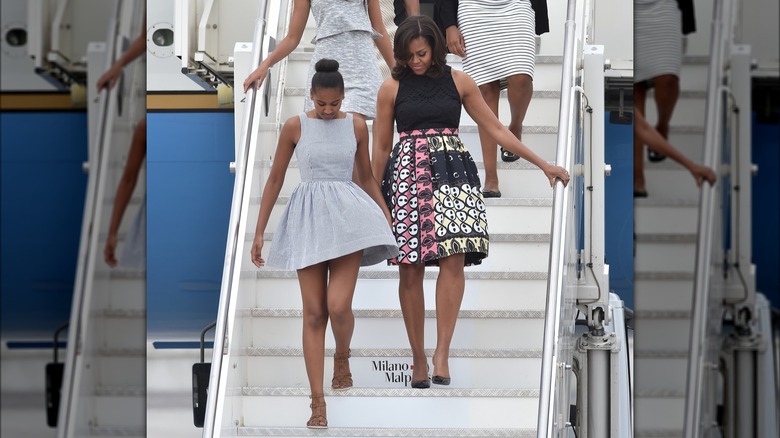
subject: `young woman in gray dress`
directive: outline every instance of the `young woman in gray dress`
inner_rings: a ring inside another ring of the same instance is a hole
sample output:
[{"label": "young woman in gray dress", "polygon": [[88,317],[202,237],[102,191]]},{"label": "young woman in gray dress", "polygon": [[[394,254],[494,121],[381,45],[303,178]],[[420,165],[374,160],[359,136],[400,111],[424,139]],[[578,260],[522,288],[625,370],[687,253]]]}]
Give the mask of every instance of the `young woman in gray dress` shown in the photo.
[{"label": "young woman in gray dress", "polygon": [[[399,266],[399,292],[400,304],[413,356],[412,388],[429,388],[431,383],[448,385],[451,380],[448,362],[450,346],[465,287],[464,266],[479,264],[488,254],[487,217],[476,166],[470,154],[457,135],[462,106],[479,126],[506,148],[539,167],[552,186],[556,178],[567,184],[570,178],[566,169],[544,161],[501,124],[484,101],[478,87],[471,77],[446,65],[446,48],[443,37],[433,20],[426,16],[412,16],[399,25],[394,41],[394,52],[397,62],[391,78],[384,82],[377,97],[376,137],[373,142],[372,168],[375,178],[382,180],[382,191],[392,216],[393,231],[399,247],[399,255],[390,261]],[[439,266],[439,273],[436,283],[437,344],[433,356],[433,379],[427,377],[428,366],[424,345],[425,309],[423,283],[426,266]],[[392,147],[394,123],[399,131],[399,142]]]},{"label": "young woman in gray dress", "polygon": [[[261,85],[271,67],[291,53],[299,45],[311,10],[317,25],[316,34],[313,41],[315,48],[309,68],[307,84],[311,82],[316,62],[323,58],[333,59],[339,62],[340,70],[345,82],[345,96],[343,104],[343,111],[352,113],[364,119],[371,119],[375,116],[376,94],[382,81],[378,64],[374,61],[374,44],[378,48],[388,66],[392,68],[394,64],[390,39],[384,26],[379,4],[379,0],[294,0],[288,33],[275,48],[245,80],[243,86],[245,91],[255,83],[257,87]],[[312,103],[307,100],[304,105],[304,112],[312,109]]]},{"label": "young woman in gray dress", "polygon": [[[327,428],[327,420],[323,389],[325,334],[329,318],[335,340],[333,390],[349,389],[353,383],[348,361],[350,344],[354,327],[352,301],[360,265],[374,264],[396,256],[398,249],[389,226],[390,217],[370,168],[368,148],[368,130],[364,120],[340,110],[344,96],[344,83],[336,61],[322,58],[316,65],[316,72],[312,79],[311,98],[314,108],[286,121],[281,131],[272,167],[263,192],[251,257],[255,265],[297,270],[301,290],[303,311],[303,351],[311,392],[312,415],[307,424],[308,428]],[[297,158],[302,180],[292,193],[277,226],[267,259],[263,259],[264,234],[273,207],[277,200],[293,151]],[[354,168],[356,172],[358,186],[352,179]]]}]

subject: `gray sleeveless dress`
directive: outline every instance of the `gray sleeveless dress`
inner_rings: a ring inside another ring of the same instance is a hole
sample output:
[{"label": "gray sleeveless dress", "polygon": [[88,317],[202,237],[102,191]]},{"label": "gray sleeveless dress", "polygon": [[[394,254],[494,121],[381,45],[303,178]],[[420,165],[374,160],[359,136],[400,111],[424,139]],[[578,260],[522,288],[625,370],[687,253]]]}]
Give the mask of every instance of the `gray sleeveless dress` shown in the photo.
[{"label": "gray sleeveless dress", "polygon": [[355,135],[352,115],[348,113],[344,119],[326,120],[309,118],[305,113],[299,116],[301,121],[301,135],[295,149],[302,181],[294,190],[279,221],[266,262],[266,266],[290,270],[298,269],[363,250],[362,266],[375,264],[398,255],[398,247],[387,220],[376,202],[352,180],[353,168],[357,142]]}]

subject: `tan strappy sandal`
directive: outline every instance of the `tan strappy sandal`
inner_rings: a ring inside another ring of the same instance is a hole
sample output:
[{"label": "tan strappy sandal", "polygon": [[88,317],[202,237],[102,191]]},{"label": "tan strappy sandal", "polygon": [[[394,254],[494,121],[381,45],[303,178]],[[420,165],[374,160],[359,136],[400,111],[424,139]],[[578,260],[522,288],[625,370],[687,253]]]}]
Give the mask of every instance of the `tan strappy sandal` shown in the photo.
[{"label": "tan strappy sandal", "polygon": [[312,394],[310,397],[311,401],[310,406],[312,413],[310,418],[307,423],[307,427],[310,429],[328,429],[328,424],[326,416],[326,405],[324,397],[324,394]]},{"label": "tan strappy sandal", "polygon": [[351,349],[347,353],[339,354],[340,353],[334,354],[334,375],[332,381],[332,390],[343,390],[353,387],[353,382],[352,375],[349,371],[349,359],[351,355]]}]

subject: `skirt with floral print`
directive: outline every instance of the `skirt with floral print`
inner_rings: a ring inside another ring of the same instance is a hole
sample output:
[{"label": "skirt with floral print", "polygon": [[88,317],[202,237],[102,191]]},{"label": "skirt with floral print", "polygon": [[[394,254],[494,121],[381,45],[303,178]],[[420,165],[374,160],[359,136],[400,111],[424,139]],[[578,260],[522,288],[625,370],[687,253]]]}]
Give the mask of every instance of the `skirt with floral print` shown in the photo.
[{"label": "skirt with floral print", "polygon": [[458,136],[458,130],[452,127],[402,132],[388,161],[382,182],[382,193],[392,215],[394,236],[400,249],[398,257],[390,260],[390,264],[423,264],[437,267],[439,259],[456,254],[465,254],[465,266],[478,265],[488,254],[489,241],[486,210],[482,194],[478,170],[470,154]]}]

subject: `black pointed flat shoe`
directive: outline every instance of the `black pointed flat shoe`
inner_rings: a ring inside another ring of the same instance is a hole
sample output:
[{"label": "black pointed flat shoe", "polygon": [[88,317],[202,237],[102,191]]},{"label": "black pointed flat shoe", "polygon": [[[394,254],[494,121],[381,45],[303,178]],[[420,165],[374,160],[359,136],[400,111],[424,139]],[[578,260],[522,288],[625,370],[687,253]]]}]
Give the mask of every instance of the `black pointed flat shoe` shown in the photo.
[{"label": "black pointed flat shoe", "polygon": [[500,198],[502,195],[500,191],[499,190],[493,191],[492,191],[487,190],[482,192],[483,196],[483,198]]},{"label": "black pointed flat shoe", "polygon": [[433,384],[442,385],[450,385],[451,381],[451,377],[446,377],[435,375],[433,376],[432,377],[432,382]]},{"label": "black pointed flat shoe", "polygon": [[502,161],[507,162],[512,162],[517,161],[520,157],[517,155],[503,148],[501,148],[501,157]]},{"label": "black pointed flat shoe", "polygon": [[648,157],[649,161],[654,162],[660,162],[666,159],[666,155],[663,154],[649,149],[648,152]]}]

